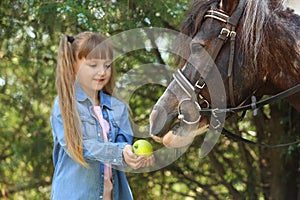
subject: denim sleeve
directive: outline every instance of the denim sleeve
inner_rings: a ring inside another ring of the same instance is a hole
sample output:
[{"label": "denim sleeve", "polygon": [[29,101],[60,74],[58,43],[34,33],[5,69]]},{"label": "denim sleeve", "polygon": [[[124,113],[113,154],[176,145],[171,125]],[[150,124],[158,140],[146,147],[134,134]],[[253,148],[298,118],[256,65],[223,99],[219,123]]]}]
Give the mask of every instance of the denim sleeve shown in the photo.
[{"label": "denim sleeve", "polygon": [[124,105],[119,119],[116,119],[117,126],[119,127],[118,132],[116,138],[116,142],[125,142],[129,144],[132,144],[133,140],[133,132],[131,126],[130,120],[129,119],[128,110],[126,106]]},{"label": "denim sleeve", "polygon": [[52,109],[52,114],[50,118],[50,120],[52,131],[54,142],[55,146],[56,145],[60,144],[59,145],[66,150],[66,143],[64,137],[64,131],[63,120],[60,111],[59,107],[58,98],[56,98]]},{"label": "denim sleeve", "polygon": [[[105,143],[100,142],[95,137],[90,139],[83,139],[83,154],[84,158],[88,161],[89,160],[98,161],[103,163],[107,163],[115,165],[124,165],[123,160],[123,149],[127,143],[126,142],[114,143],[109,142]],[[63,121],[60,113],[58,104],[54,104],[53,109],[52,115],[50,119],[52,130],[54,142],[54,149],[59,149],[58,145],[63,148],[66,153],[70,156],[67,149],[64,134],[64,130]]]},{"label": "denim sleeve", "polygon": [[85,139],[83,142],[84,149],[83,152],[85,158],[91,160],[95,160],[99,161],[103,163],[106,163],[118,166],[122,166],[124,165],[123,156],[123,149],[127,143],[112,143],[110,142],[102,143],[94,139]]}]

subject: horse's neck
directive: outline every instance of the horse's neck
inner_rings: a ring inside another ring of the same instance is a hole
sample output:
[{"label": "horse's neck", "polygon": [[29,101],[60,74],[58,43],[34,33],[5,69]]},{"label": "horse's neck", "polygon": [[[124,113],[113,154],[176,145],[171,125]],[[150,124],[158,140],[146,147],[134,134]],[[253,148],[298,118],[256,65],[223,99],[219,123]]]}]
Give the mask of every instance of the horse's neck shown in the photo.
[{"label": "horse's neck", "polygon": [[288,98],[287,99],[296,110],[300,113],[300,92],[298,92],[298,93]]}]

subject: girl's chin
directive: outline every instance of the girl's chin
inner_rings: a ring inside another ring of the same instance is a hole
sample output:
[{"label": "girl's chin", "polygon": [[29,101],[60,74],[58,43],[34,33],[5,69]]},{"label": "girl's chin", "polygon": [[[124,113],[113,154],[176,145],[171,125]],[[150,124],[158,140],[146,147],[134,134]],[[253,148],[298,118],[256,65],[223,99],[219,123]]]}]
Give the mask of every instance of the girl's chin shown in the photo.
[{"label": "girl's chin", "polygon": [[95,88],[96,91],[99,91],[103,89],[103,88],[102,84],[100,87],[98,84]]},{"label": "girl's chin", "polygon": [[95,81],[94,83],[94,87],[96,91],[102,90],[107,83],[107,81]]},{"label": "girl's chin", "polygon": [[95,84],[95,88],[99,89],[100,87],[100,91],[104,86],[104,81],[97,81],[96,86]]}]

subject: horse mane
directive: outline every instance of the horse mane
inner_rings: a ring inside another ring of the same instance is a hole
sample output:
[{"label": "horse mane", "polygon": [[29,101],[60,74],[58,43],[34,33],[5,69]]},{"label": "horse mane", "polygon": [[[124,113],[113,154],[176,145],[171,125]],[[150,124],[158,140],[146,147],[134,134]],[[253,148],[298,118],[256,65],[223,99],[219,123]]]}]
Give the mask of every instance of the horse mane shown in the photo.
[{"label": "horse mane", "polygon": [[[191,38],[193,38],[201,27],[202,21],[207,10],[213,6],[211,5],[216,5],[220,1],[218,0],[195,0],[191,5],[189,10],[186,13],[186,19],[182,24],[181,30],[180,32],[184,35],[188,36]],[[190,49],[189,42],[188,44],[185,37],[180,37],[179,35],[178,42],[178,47],[177,51],[181,53],[176,55],[184,55],[179,57],[178,58],[179,62],[179,66],[182,67],[186,63],[186,59],[184,58],[188,58],[190,54]]]},{"label": "horse mane", "polygon": [[186,15],[187,17],[185,21],[183,22],[181,30],[182,33],[191,37],[194,37],[198,31],[201,26],[202,22],[202,21],[207,10],[213,6],[211,5],[215,5],[220,1],[218,0],[198,0],[194,1],[190,8],[187,12]]},{"label": "horse mane", "polygon": [[[300,35],[298,32],[300,24],[300,16],[293,13],[293,10],[285,8],[285,0],[276,0],[278,1],[270,0],[248,0],[245,9],[243,23],[242,34],[240,38],[242,41],[242,49],[245,56],[245,65],[252,67],[257,71],[259,67],[265,69],[268,67],[274,69],[274,73],[280,72],[285,73],[283,72],[292,69],[287,66],[292,66],[295,72],[299,69],[300,59],[300,42],[299,44]],[[267,66],[272,65],[274,66]]]},{"label": "horse mane", "polygon": [[[242,29],[242,33],[238,36],[242,44],[240,48],[244,55],[244,66],[251,67],[257,70],[261,71],[261,67],[265,69],[270,65],[279,72],[285,73],[287,70],[291,71],[291,68],[287,66],[292,66],[292,70],[299,75],[300,53],[300,44],[299,40],[300,36],[299,30],[300,22],[300,16],[295,14],[292,10],[285,7],[286,0],[247,0],[244,14],[241,20],[243,24]],[[188,11],[186,20],[182,24],[181,32],[186,35],[193,38],[201,27],[204,14],[209,8],[218,4],[219,0],[195,0]],[[184,44],[180,46],[180,51],[185,53],[182,55],[189,55],[190,52],[188,44]],[[185,59],[181,59],[180,63],[181,67],[185,63]]]}]

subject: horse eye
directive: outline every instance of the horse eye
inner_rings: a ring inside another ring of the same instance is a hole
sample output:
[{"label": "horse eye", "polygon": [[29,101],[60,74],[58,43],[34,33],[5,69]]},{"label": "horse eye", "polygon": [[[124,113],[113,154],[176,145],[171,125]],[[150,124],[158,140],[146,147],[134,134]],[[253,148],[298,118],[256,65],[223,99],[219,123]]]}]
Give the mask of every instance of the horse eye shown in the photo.
[{"label": "horse eye", "polygon": [[196,44],[192,44],[191,48],[191,52],[194,53],[198,53],[202,51],[204,47],[205,46],[200,45],[202,44],[194,43]]}]

